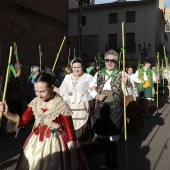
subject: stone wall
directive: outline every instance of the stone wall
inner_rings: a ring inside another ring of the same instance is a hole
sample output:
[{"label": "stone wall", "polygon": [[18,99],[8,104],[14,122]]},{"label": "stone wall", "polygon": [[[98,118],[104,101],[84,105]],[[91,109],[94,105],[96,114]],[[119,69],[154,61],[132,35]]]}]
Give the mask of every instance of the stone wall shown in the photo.
[{"label": "stone wall", "polygon": [[[43,55],[42,60],[42,66],[46,64],[52,67],[54,63],[56,55],[59,49],[64,36],[67,36],[67,0],[58,1],[50,0],[37,0],[35,1],[31,0],[27,1],[19,0],[0,0],[0,53],[1,65],[3,65],[5,69],[8,59],[10,45],[13,45],[13,41],[17,43],[19,57],[19,61],[27,68],[27,66],[30,71],[30,65],[39,65],[39,45],[41,45]],[[66,60],[67,56],[67,39],[66,39],[62,49],[59,58],[57,65],[62,61]],[[12,57],[12,64],[16,63],[14,54]]]}]

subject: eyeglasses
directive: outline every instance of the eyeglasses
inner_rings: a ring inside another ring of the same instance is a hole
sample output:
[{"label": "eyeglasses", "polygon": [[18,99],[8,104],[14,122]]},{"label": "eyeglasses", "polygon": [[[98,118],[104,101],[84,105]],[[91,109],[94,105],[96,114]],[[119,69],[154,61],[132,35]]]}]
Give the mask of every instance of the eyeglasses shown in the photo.
[{"label": "eyeglasses", "polygon": [[117,61],[113,59],[112,60],[108,59],[105,59],[105,62],[109,63],[109,62],[113,63]]}]

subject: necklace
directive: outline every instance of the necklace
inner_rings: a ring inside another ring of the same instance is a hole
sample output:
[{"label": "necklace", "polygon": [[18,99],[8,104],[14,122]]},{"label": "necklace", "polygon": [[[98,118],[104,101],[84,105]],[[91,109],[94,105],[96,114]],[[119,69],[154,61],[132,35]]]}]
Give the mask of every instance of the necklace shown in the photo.
[{"label": "necklace", "polygon": [[77,76],[73,74],[73,75],[75,78],[77,80],[81,78],[83,74],[82,74],[79,76]]},{"label": "necklace", "polygon": [[[38,119],[41,125],[44,126],[46,120],[50,114],[54,113],[55,110],[57,105],[56,104],[57,98],[55,98],[47,102],[40,100],[42,99],[37,99],[37,103],[36,107],[37,111],[36,110],[37,116],[36,114],[36,119]],[[42,109],[47,109],[44,113]],[[47,104],[50,102],[50,105]]]}]

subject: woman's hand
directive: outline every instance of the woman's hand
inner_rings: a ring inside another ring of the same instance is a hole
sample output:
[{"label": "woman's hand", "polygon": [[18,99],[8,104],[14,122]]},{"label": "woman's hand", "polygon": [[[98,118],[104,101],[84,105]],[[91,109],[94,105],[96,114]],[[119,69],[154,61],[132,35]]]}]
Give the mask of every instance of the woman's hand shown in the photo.
[{"label": "woman's hand", "polygon": [[96,97],[99,101],[102,101],[106,99],[108,97],[106,95],[102,94],[97,94]]},{"label": "woman's hand", "polygon": [[143,85],[144,83],[145,85],[145,80],[143,80],[139,83]]},{"label": "woman's hand", "polygon": [[17,114],[13,114],[9,112],[7,102],[6,104],[6,100],[5,103],[0,102],[0,112],[2,112],[5,117],[11,122],[15,124],[19,123],[20,119],[20,118]]},{"label": "woman's hand", "polygon": [[126,85],[128,78],[128,77],[124,75],[122,76],[122,80]]},{"label": "woman's hand", "polygon": [[8,106],[5,100],[5,103],[0,102],[0,112],[1,112],[6,116],[8,112]]}]

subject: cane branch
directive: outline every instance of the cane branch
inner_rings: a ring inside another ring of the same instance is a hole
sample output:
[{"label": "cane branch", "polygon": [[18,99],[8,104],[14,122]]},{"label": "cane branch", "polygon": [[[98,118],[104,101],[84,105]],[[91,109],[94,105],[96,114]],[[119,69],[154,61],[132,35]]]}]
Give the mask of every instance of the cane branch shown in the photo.
[{"label": "cane branch", "polygon": [[[157,71],[157,75],[156,75],[158,79],[159,71],[159,65],[160,67],[159,59],[159,52],[157,52],[157,69],[156,67]],[[157,110],[158,108],[158,84],[159,82],[157,78],[157,80]]]},{"label": "cane branch", "polygon": [[163,95],[164,93],[164,63],[162,58],[162,73],[163,85]]},{"label": "cane branch", "polygon": [[16,58],[17,68],[18,71],[20,68],[19,58],[17,50],[17,46],[16,42],[12,43],[14,44],[14,54]]},{"label": "cane branch", "polygon": [[40,67],[40,72],[42,69],[42,56],[41,45],[39,45],[39,55]]},{"label": "cane branch", "polygon": [[66,38],[66,36],[64,36],[63,40],[59,49],[58,53],[57,53],[55,61],[53,66],[52,71],[54,71],[58,58],[62,48],[65,40]]},{"label": "cane branch", "polygon": [[67,64],[67,68],[70,64],[70,47],[68,50],[68,57]]},{"label": "cane branch", "polygon": [[[8,82],[9,73],[11,61],[12,53],[12,46],[10,46],[10,49],[8,62],[6,76],[5,82],[3,95],[2,98],[2,103],[4,103],[6,98],[6,94]],[[0,126],[1,128],[2,116],[2,112],[0,112]]]},{"label": "cane branch", "polygon": [[100,54],[98,52],[98,70],[100,70]]},{"label": "cane branch", "polygon": [[[165,61],[167,74],[168,85],[168,87],[170,83],[169,78],[169,72],[168,59],[166,53],[165,46],[163,46],[164,52]],[[170,96],[170,89],[169,91],[169,98]]]},{"label": "cane branch", "polygon": [[[127,131],[126,120],[127,122],[126,115],[126,98],[125,93],[126,89],[125,87],[125,83],[123,83],[124,98],[124,134],[125,144],[126,158],[126,169],[128,169],[128,156],[127,141]],[[125,45],[124,30],[124,22],[122,22],[122,47],[123,61],[123,75],[125,75]]]},{"label": "cane branch", "polygon": [[120,70],[121,62],[121,56],[122,52],[120,52],[119,57],[119,68]]}]

